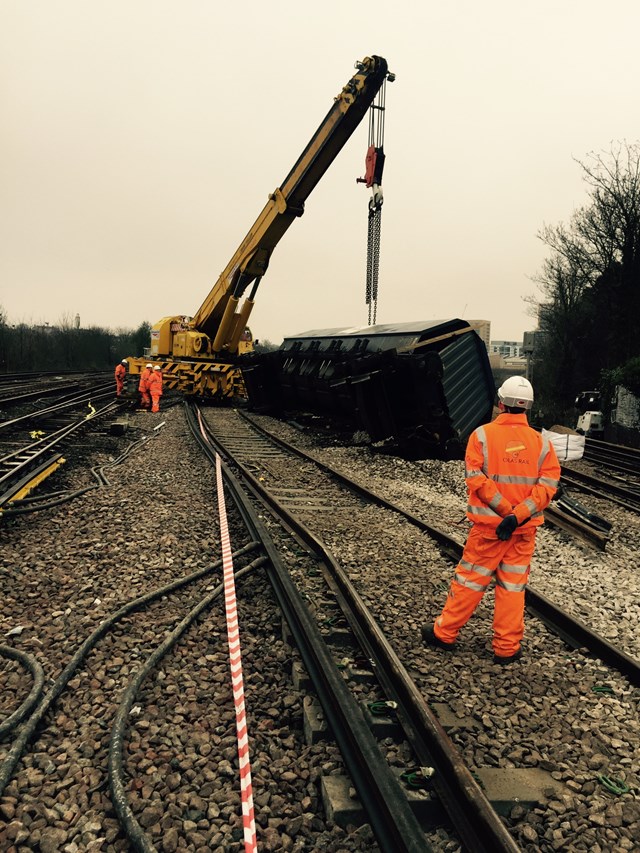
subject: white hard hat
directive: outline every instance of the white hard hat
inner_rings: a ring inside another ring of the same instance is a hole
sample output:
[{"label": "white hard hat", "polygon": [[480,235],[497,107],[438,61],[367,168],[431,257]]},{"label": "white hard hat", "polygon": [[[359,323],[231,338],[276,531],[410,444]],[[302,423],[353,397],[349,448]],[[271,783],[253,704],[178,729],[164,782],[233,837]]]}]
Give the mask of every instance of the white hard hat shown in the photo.
[{"label": "white hard hat", "polygon": [[153,364],[151,363],[147,363],[146,366],[146,368],[152,368],[153,366]]},{"label": "white hard hat", "polygon": [[532,385],[525,377],[519,376],[512,376],[505,380],[498,390],[498,398],[505,406],[509,407],[522,408],[527,410],[531,409],[534,399],[534,394]]},{"label": "white hard hat", "polygon": [[121,363],[126,364],[128,363],[126,359],[122,359],[121,362]]},{"label": "white hard hat", "polygon": [[153,369],[156,370],[161,370],[161,367],[159,365],[155,365]]}]

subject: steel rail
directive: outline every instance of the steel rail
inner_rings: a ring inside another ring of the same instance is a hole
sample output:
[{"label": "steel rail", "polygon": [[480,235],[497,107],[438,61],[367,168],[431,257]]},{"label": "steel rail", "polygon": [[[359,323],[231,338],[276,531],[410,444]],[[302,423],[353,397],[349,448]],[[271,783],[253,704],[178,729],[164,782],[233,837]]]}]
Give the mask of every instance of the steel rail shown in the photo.
[{"label": "steel rail", "polygon": [[[430,850],[423,831],[381,752],[377,742],[364,719],[360,709],[339,671],[315,620],[292,580],[265,526],[247,499],[246,494],[224,460],[232,460],[229,451],[218,442],[204,422],[203,427],[210,445],[205,451],[211,460],[218,451],[223,461],[223,475],[244,518],[250,521],[252,533],[261,540],[270,560],[269,578],[331,728],[380,846],[385,853],[423,853]],[[240,462],[233,460],[247,486],[256,498],[263,502],[263,490],[258,481]],[[196,437],[201,432],[194,407],[186,403],[187,423]],[[328,557],[318,542],[312,548],[317,561],[326,561]]]},{"label": "steel rail", "polygon": [[61,413],[67,409],[77,406],[85,402],[100,401],[114,396],[112,389],[106,391],[107,387],[111,388],[111,382],[109,386],[105,385],[91,391],[86,391],[71,399],[19,417],[4,421],[0,421],[0,430],[14,426],[21,423],[41,420],[46,417]]},{"label": "steel rail", "polygon": [[26,487],[30,481],[36,478],[50,465],[55,463],[60,457],[58,449],[63,441],[95,419],[104,415],[118,407],[118,403],[113,401],[90,415],[61,428],[51,435],[16,450],[0,459],[0,507],[8,503],[17,492]]},{"label": "steel rail", "polygon": [[14,405],[43,397],[55,395],[64,391],[79,390],[79,384],[75,383],[58,387],[52,386],[29,391],[14,395],[10,397],[5,397],[0,399],[0,406]]},{"label": "steel rail", "polygon": [[615,483],[572,469],[568,470],[563,467],[562,476],[562,482],[601,499],[609,500],[627,509],[634,511],[640,511],[640,491],[619,485]]},{"label": "steel rail", "polygon": [[[526,606],[531,614],[539,618],[556,634],[567,641],[571,647],[584,648],[608,665],[616,669],[628,678],[631,683],[640,686],[640,662],[610,644],[603,637],[576,618],[564,611],[528,584],[525,594]],[[330,473],[346,486],[384,507],[394,511],[431,536],[439,544],[443,542],[447,545],[442,548],[442,552],[457,562],[462,555],[463,547],[447,534],[374,492],[326,463],[274,436],[244,413],[238,413],[258,431],[282,447],[315,464]]]},{"label": "steel rail", "polygon": [[112,369],[100,369],[84,371],[75,369],[63,369],[51,371],[31,371],[11,373],[0,373],[0,386],[10,383],[16,380],[28,380],[32,379],[36,380],[43,377],[56,376],[75,376],[84,377],[89,376],[112,375]]},{"label": "steel rail", "polygon": [[571,515],[562,511],[561,507],[550,505],[544,511],[544,517],[551,525],[563,530],[573,536],[577,536],[590,545],[604,551],[608,540],[608,534],[585,523]]},{"label": "steel rail", "polygon": [[618,444],[598,439],[587,437],[585,443],[585,452],[597,452],[601,454],[607,454],[613,456],[625,457],[636,461],[640,468],[640,449],[633,447]]},{"label": "steel rail", "polygon": [[[456,832],[463,841],[465,850],[480,853],[514,853],[519,849],[461,758],[459,753],[434,715],[346,574],[318,538],[294,515],[276,499],[242,463],[235,458],[232,463],[242,472],[242,476],[262,502],[266,502],[277,517],[311,550],[322,556],[326,569],[348,622],[366,654],[376,665],[376,673],[387,694],[399,704],[398,718],[420,761],[425,765],[435,765],[437,771],[432,780],[435,791]],[[282,449],[292,452],[287,443],[276,440]],[[301,452],[300,456],[318,465],[318,461]],[[271,441],[275,439],[267,431],[258,430]]]}]

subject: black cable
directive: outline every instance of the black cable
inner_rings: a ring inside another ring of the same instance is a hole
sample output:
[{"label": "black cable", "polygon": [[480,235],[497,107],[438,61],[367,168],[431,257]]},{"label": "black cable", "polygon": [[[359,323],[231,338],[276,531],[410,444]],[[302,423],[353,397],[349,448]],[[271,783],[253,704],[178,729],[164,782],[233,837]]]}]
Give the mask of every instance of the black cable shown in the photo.
[{"label": "black cable", "polygon": [[[124,780],[122,753],[125,729],[136,696],[143,682],[154,667],[174,646],[183,634],[201,614],[224,590],[224,585],[220,584],[190,611],[146,660],[143,666],[125,688],[113,725],[109,744],[108,755],[109,780],[112,803],[125,833],[135,850],[145,853],[154,853],[156,849],[140,826],[127,802]],[[237,580],[268,562],[267,556],[261,556],[247,566],[234,573],[234,578]]]},{"label": "black cable", "polygon": [[[160,597],[189,584],[211,573],[222,565],[222,561],[218,560],[211,566],[200,570],[186,577],[177,579],[164,587],[141,596],[126,604],[111,616],[102,621],[96,629],[89,635],[78,649],[62,672],[49,688],[38,704],[35,710],[26,722],[0,765],[0,797],[1,797],[16,767],[27,744],[31,739],[41,720],[60,695],[86,656],[115,623],[125,616]],[[237,558],[256,548],[259,543],[251,542],[233,555]]]},{"label": "black cable", "polygon": [[40,696],[44,686],[44,672],[42,667],[35,657],[15,648],[0,644],[0,656],[18,661],[33,675],[33,686],[27,697],[18,708],[0,724],[0,739],[15,728],[27,715]]}]

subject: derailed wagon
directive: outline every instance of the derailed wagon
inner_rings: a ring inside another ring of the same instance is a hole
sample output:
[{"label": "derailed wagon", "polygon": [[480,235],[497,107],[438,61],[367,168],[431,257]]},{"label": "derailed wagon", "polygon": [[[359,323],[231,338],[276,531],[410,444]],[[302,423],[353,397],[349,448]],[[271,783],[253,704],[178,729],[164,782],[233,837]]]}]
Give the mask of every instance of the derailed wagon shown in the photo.
[{"label": "derailed wagon", "polygon": [[379,325],[357,329],[352,328],[316,330],[285,338],[278,351],[248,357],[243,376],[251,409],[278,415],[303,411],[325,414],[356,431],[364,431],[375,446],[416,458],[454,459],[463,457],[467,438],[477,426],[491,419],[495,395],[495,386],[485,345],[471,324],[458,318],[431,322]]}]

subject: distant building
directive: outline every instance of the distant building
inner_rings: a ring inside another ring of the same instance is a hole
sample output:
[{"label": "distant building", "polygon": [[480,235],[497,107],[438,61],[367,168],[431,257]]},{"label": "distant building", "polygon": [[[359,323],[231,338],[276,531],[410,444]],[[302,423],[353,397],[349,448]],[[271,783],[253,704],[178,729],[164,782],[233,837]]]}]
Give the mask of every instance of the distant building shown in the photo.
[{"label": "distant building", "polygon": [[503,360],[515,359],[522,357],[524,354],[522,341],[517,341],[491,340],[491,325],[490,321],[484,320],[470,320],[469,323],[474,329],[484,343],[491,360],[500,363],[499,358],[491,359],[492,356],[501,356]]},{"label": "distant building", "polygon": [[491,341],[488,351],[490,366],[495,375],[502,379],[510,375],[520,375],[529,376],[529,356],[525,353],[522,342],[516,341]]},{"label": "distant building", "polygon": [[505,359],[508,359],[520,357],[523,353],[523,345],[522,341],[499,341],[491,341],[488,351],[490,355],[496,353],[500,355]]},{"label": "distant building", "polygon": [[[491,324],[488,320],[470,320],[469,322],[483,341],[486,347],[491,368],[495,371],[504,371],[508,373],[520,373],[528,376],[528,360],[533,342],[531,341],[529,348],[521,341],[490,340]],[[525,339],[530,336],[535,333],[524,333]],[[527,339],[525,343],[530,343]]]},{"label": "distant building", "polygon": [[490,321],[484,320],[468,320],[469,324],[477,333],[485,345],[488,352],[490,345],[490,333],[491,325]]}]

